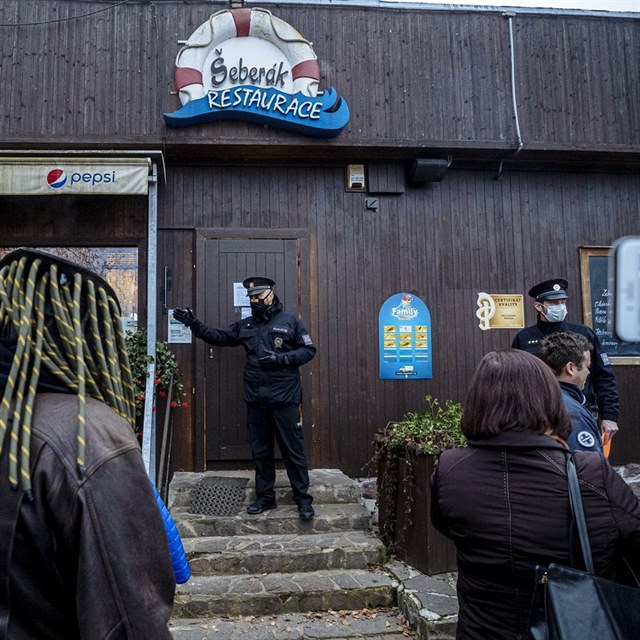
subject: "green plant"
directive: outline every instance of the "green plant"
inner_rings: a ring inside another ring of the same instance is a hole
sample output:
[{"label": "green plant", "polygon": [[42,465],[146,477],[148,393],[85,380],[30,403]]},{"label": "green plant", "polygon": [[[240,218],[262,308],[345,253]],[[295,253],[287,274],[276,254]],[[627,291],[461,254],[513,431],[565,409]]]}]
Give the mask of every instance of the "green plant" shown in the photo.
[{"label": "green plant", "polygon": [[[154,385],[157,396],[163,398],[167,396],[170,384],[173,378],[172,396],[169,400],[171,407],[184,407],[188,406],[182,378],[180,374],[176,357],[165,342],[157,341],[156,346],[155,371]],[[146,382],[148,375],[148,364],[153,363],[153,358],[147,355],[147,330],[141,329],[134,332],[127,331],[125,338],[132,373],[136,406],[136,415],[141,416],[144,411],[146,388]]]},{"label": "green plant", "polygon": [[462,412],[461,404],[447,400],[443,408],[438,400],[428,395],[425,398],[426,408],[421,411],[407,413],[402,421],[389,423],[377,440],[381,442],[392,451],[398,453],[412,451],[416,453],[436,455],[447,449],[466,445],[466,439],[462,433],[460,427]]}]

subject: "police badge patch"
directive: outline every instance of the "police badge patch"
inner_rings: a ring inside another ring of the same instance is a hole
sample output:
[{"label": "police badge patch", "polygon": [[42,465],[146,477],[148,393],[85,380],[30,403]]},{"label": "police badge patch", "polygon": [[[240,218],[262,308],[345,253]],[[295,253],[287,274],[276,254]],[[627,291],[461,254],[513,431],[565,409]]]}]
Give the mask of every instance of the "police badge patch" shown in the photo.
[{"label": "police badge patch", "polygon": [[311,338],[310,335],[306,334],[305,333],[302,337],[303,341],[306,346],[313,346],[313,343]]},{"label": "police badge patch", "polygon": [[586,431],[582,431],[578,433],[576,438],[581,445],[588,448],[592,448],[595,444],[595,440],[594,436],[590,433]]},{"label": "police badge patch", "polygon": [[282,347],[283,343],[283,339],[280,337],[276,337],[274,340],[274,346],[278,349],[280,349]]}]

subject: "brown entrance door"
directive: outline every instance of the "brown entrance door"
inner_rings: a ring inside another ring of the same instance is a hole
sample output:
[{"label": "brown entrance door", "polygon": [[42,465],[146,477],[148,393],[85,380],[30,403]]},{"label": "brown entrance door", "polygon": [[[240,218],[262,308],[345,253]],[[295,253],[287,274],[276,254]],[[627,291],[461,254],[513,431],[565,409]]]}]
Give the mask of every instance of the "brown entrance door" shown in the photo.
[{"label": "brown entrance door", "polygon": [[[224,327],[242,318],[242,308],[234,303],[234,286],[251,276],[266,276],[276,281],[276,294],[289,312],[296,313],[299,308],[299,243],[297,239],[236,239],[204,238],[204,261],[199,260],[200,269],[204,272],[198,279],[198,294],[203,297],[204,322],[210,326]],[[196,392],[205,394],[204,414],[206,461],[242,461],[251,460],[246,423],[246,407],[243,397],[243,372],[245,357],[244,348],[218,348],[203,344],[204,380],[195,382],[200,388]]]}]

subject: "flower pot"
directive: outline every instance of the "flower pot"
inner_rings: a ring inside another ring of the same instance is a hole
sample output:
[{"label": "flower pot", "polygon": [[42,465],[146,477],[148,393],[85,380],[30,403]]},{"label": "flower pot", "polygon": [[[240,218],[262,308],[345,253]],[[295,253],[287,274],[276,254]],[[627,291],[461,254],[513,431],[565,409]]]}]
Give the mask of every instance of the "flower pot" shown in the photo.
[{"label": "flower pot", "polygon": [[378,480],[378,503],[381,538],[387,547],[399,559],[426,575],[432,575],[456,570],[456,553],[454,543],[434,528],[430,518],[431,500],[430,479],[434,469],[436,460],[436,456],[409,453],[405,458],[391,452],[386,452],[379,457]]}]

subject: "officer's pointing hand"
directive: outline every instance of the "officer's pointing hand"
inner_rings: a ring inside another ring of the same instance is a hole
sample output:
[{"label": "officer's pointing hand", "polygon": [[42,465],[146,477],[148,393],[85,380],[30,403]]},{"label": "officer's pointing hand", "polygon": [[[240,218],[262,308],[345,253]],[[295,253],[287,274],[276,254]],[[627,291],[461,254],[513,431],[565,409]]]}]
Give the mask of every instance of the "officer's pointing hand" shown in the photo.
[{"label": "officer's pointing hand", "polygon": [[180,322],[186,326],[189,327],[194,323],[196,319],[191,309],[189,308],[179,309],[181,308],[176,308],[173,312],[173,317]]}]

